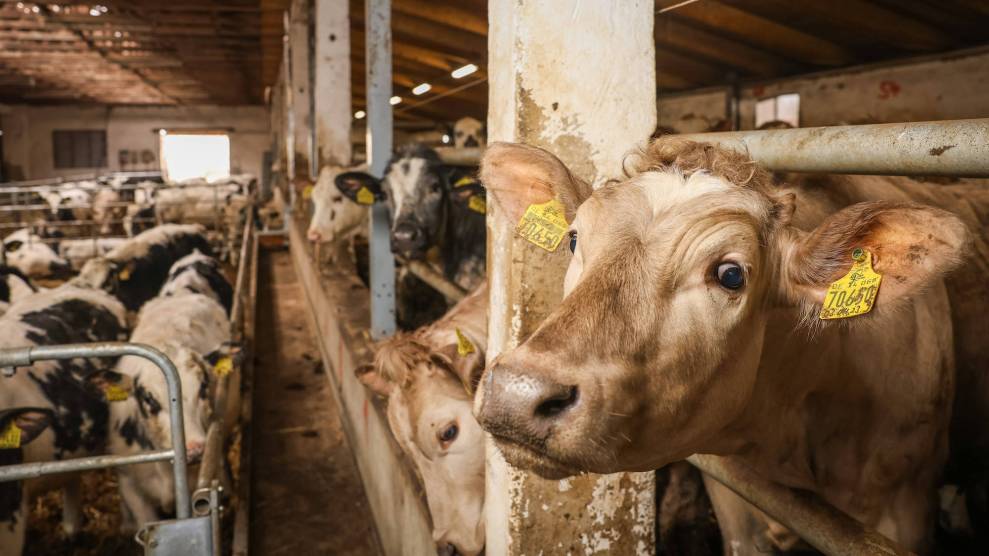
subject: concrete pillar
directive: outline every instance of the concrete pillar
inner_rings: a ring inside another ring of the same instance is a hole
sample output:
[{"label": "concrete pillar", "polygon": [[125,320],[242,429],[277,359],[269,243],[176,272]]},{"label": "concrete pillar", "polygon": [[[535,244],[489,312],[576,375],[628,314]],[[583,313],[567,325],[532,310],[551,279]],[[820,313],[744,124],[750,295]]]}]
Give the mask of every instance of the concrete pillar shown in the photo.
[{"label": "concrete pillar", "polygon": [[[522,142],[546,148],[561,158],[576,174],[596,185],[620,174],[623,154],[648,138],[656,124],[656,84],[653,34],[654,8],[652,0],[557,0],[538,2],[489,0],[489,140]],[[589,475],[552,482],[507,465],[490,441],[487,450],[486,500],[487,552],[490,556],[550,554],[654,554],[654,473],[634,473],[603,476]],[[513,347],[530,334],[562,297],[562,283],[569,255],[562,243],[555,253],[548,253],[515,235],[514,226],[493,204],[489,204],[488,273],[491,289],[488,357]]]},{"label": "concrete pillar", "polygon": [[334,0],[317,0],[315,5],[314,40],[315,49],[314,114],[316,149],[318,156],[318,168],[328,165],[345,166],[351,163],[352,151],[350,135],[351,129],[351,80],[349,2]]},{"label": "concrete pillar", "polygon": [[284,156],[286,163],[284,172],[291,185],[295,175],[295,124],[292,78],[292,42],[290,38],[291,25],[289,15],[287,11],[283,15],[283,25],[284,29],[280,83],[282,87],[281,95],[283,111],[283,124],[284,128],[283,143],[285,150]]},{"label": "concrete pillar", "polygon": [[289,40],[290,44],[291,88],[294,133],[293,134],[295,172],[304,176],[309,174],[309,165],[312,158],[312,98],[310,58],[312,51],[311,47],[310,20],[311,13],[309,0],[293,0],[290,11]]}]

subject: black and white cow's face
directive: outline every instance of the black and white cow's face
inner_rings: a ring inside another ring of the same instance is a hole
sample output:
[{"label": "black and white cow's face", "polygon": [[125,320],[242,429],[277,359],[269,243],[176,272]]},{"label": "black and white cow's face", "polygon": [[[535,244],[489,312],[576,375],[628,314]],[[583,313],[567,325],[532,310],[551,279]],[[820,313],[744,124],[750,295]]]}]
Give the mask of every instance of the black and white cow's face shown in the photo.
[{"label": "black and white cow's face", "polygon": [[391,244],[393,252],[410,259],[422,258],[427,250],[437,242],[444,216],[443,212],[447,178],[437,154],[430,149],[419,146],[396,155],[386,173],[383,184],[392,214]]},{"label": "black and white cow's face", "polygon": [[486,146],[486,136],[485,125],[480,121],[471,117],[465,117],[456,121],[454,125],[454,146],[458,148],[477,148]]},{"label": "black and white cow's face", "polygon": [[72,271],[71,266],[69,262],[58,254],[51,244],[45,243],[45,239],[25,228],[8,235],[3,241],[4,257],[7,265],[16,268],[29,277],[63,276]]}]

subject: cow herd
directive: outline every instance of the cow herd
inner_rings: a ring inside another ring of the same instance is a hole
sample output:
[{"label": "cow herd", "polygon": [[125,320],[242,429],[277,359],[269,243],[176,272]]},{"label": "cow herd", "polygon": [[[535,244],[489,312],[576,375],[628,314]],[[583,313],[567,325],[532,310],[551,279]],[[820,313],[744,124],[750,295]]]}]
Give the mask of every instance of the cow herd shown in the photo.
[{"label": "cow herd", "polygon": [[[373,363],[357,368],[358,379],[372,392],[387,399],[387,417],[393,435],[422,478],[440,552],[478,555],[484,549],[484,429],[510,463],[553,479],[581,473],[655,470],[697,453],[718,454],[785,485],[810,492],[916,553],[931,553],[945,535],[967,538],[986,534],[989,457],[989,317],[989,187],[974,181],[933,182],[897,177],[771,174],[739,153],[670,136],[660,136],[627,157],[624,176],[593,189],[547,150],[501,142],[487,147],[478,174],[443,165],[434,151],[418,145],[398,151],[380,181],[357,169],[326,170],[312,197],[316,210],[307,235],[312,242],[342,241],[366,229],[366,206],[382,200],[391,211],[391,250],[405,259],[425,259],[471,293],[439,320],[379,343]],[[559,201],[570,230],[562,244],[572,252],[561,303],[520,346],[486,362],[488,296],[485,275],[485,208],[491,202],[513,228],[530,206]],[[704,479],[726,549],[735,555],[806,549],[798,536],[718,483]],[[831,318],[821,318],[823,303],[834,304],[835,283],[859,280],[864,259],[882,278],[877,293],[842,292]],[[853,316],[864,295],[870,295],[868,312]]]},{"label": "cow herd", "polygon": [[[193,470],[204,451],[207,424],[213,411],[227,410],[211,407],[217,377],[237,370],[228,363],[237,350],[231,343],[230,310],[233,292],[201,225],[162,224],[127,239],[103,255],[88,260],[75,277],[51,289],[35,286],[25,274],[4,266],[0,288],[7,309],[0,318],[0,347],[18,347],[86,342],[129,341],[150,345],[168,356],[178,369],[182,388],[186,451]],[[88,358],[38,362],[29,367],[5,369],[0,381],[0,422],[4,426],[0,451],[5,463],[48,461],[103,454],[124,455],[171,447],[169,398],[164,375],[150,362],[130,355],[120,358]],[[78,476],[53,476],[24,483],[0,483],[0,554],[20,555],[23,545],[28,499],[47,490],[63,489],[63,529],[68,535],[78,532],[82,521]],[[133,533],[139,525],[174,514],[174,479],[167,461],[117,468],[123,511],[122,532]]]}]

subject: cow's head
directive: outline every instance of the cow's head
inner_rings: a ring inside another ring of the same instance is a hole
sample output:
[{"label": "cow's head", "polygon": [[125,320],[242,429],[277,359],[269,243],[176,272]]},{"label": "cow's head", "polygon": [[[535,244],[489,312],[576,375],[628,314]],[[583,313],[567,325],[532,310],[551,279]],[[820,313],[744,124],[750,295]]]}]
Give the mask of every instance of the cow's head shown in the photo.
[{"label": "cow's head", "polygon": [[471,412],[471,377],[476,377],[483,365],[484,353],[476,352],[461,357],[455,343],[437,352],[411,335],[400,335],[379,345],[374,364],[357,368],[357,376],[367,388],[388,399],[387,414],[391,430],[406,454],[413,461],[423,482],[433,523],[433,537],[441,551],[472,555],[480,553],[484,545],[483,503],[484,499],[484,434]]},{"label": "cow's head", "polygon": [[484,147],[486,143],[486,134],[485,125],[480,121],[471,117],[465,117],[456,121],[454,125],[454,145],[458,148],[472,148]]},{"label": "cow's head", "polygon": [[369,175],[361,172],[341,172],[341,169],[327,166],[322,169],[311,195],[314,210],[307,233],[308,239],[314,243],[334,243],[356,231],[367,221],[367,206],[383,199],[380,182]]},{"label": "cow's head", "polygon": [[[563,301],[524,343],[494,360],[481,380],[474,412],[511,462],[552,477],[587,471],[650,470],[700,451],[717,450],[728,426],[744,416],[756,381],[769,314],[792,315],[794,326],[856,326],[892,316],[914,293],[935,282],[960,262],[968,237],[964,224],[946,212],[918,205],[875,203],[854,205],[830,216],[808,233],[789,224],[796,200],[773,185],[771,176],[741,154],[673,137],[659,139],[626,163],[627,177],[593,191],[548,151],[516,144],[492,144],[484,157],[481,175],[491,198],[515,222],[529,205],[557,198],[565,207],[571,235],[561,243],[574,251],[565,279]],[[874,254],[874,268],[884,276],[873,311],[853,321],[818,321],[816,317],[829,285],[849,271],[852,251],[860,246]]]},{"label": "cow's head", "polygon": [[422,145],[413,145],[398,152],[390,163],[383,181],[383,186],[387,196],[392,217],[391,245],[393,252],[411,259],[421,259],[427,250],[436,244],[442,231],[445,205],[444,200],[449,187],[447,173],[436,152]]},{"label": "cow's head", "polygon": [[26,228],[17,231],[3,240],[4,256],[7,264],[18,269],[27,276],[34,277],[63,277],[71,273],[72,269],[70,263],[58,254],[55,248],[47,242],[42,237],[31,232]]}]

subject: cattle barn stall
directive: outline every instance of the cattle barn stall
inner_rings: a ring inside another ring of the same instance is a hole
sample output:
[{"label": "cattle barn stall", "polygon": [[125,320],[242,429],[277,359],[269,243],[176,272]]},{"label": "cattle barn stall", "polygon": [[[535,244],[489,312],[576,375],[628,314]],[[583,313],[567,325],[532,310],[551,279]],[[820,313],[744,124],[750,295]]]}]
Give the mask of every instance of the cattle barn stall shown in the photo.
[{"label": "cattle barn stall", "polygon": [[[116,115],[136,110],[158,114],[142,124],[141,141],[157,143],[158,130],[229,131],[232,144],[243,129],[215,115],[265,107],[264,137],[246,133],[264,174],[259,196],[284,202],[285,229],[257,231],[248,216],[231,253],[239,255],[234,320],[251,351],[259,247],[287,241],[329,387],[368,499],[378,550],[385,554],[435,554],[442,535],[419,468],[390,429],[387,404],[363,385],[354,372],[372,360],[378,342],[396,335],[396,305],[402,301],[403,272],[417,277],[453,302],[466,293],[431,262],[392,256],[388,203],[372,202],[361,225],[367,240],[311,245],[306,232],[320,171],[366,163],[368,174],[381,179],[393,154],[406,143],[452,144],[454,121],[469,116],[484,122],[488,139],[545,147],[594,187],[621,174],[626,153],[658,130],[734,148],[773,171],[989,178],[989,8],[971,0],[862,0],[834,3],[767,0],[548,0],[188,0],[0,2],[0,146],[3,180],[36,163],[38,142],[48,143],[44,111],[105,108],[109,157],[88,178],[123,169],[136,134],[112,134]],[[489,437],[484,443],[484,554],[652,554],[662,550],[658,474],[633,472],[550,480],[507,464]],[[518,347],[559,304],[569,257],[564,247],[547,252],[520,238],[498,204],[486,204],[489,302],[486,360]],[[905,549],[807,492],[792,490],[719,456],[697,454],[687,461],[744,498],[812,547],[828,554],[905,554]],[[209,426],[205,459],[191,503],[180,502],[179,520],[154,529],[142,538],[147,553],[218,553],[219,514],[223,415]],[[78,177],[28,174],[31,181],[0,183],[0,217],[44,209],[40,192]],[[246,555],[252,547],[249,497],[252,449],[242,445],[232,552]],[[0,468],[0,478],[22,477],[79,465],[97,468],[127,462],[102,459]],[[435,153],[448,166],[476,167],[485,149],[442,146]],[[70,356],[71,348],[0,353],[1,361],[21,365],[44,356]],[[94,238],[92,221],[54,223]],[[242,390],[223,381],[215,405]],[[169,544],[176,538],[211,545],[207,551]],[[313,539],[292,539],[295,547],[308,548],[326,531],[312,529]],[[249,426],[251,400],[248,388],[242,412]],[[164,451],[136,458],[170,458]],[[214,228],[226,230],[213,210]]]}]

